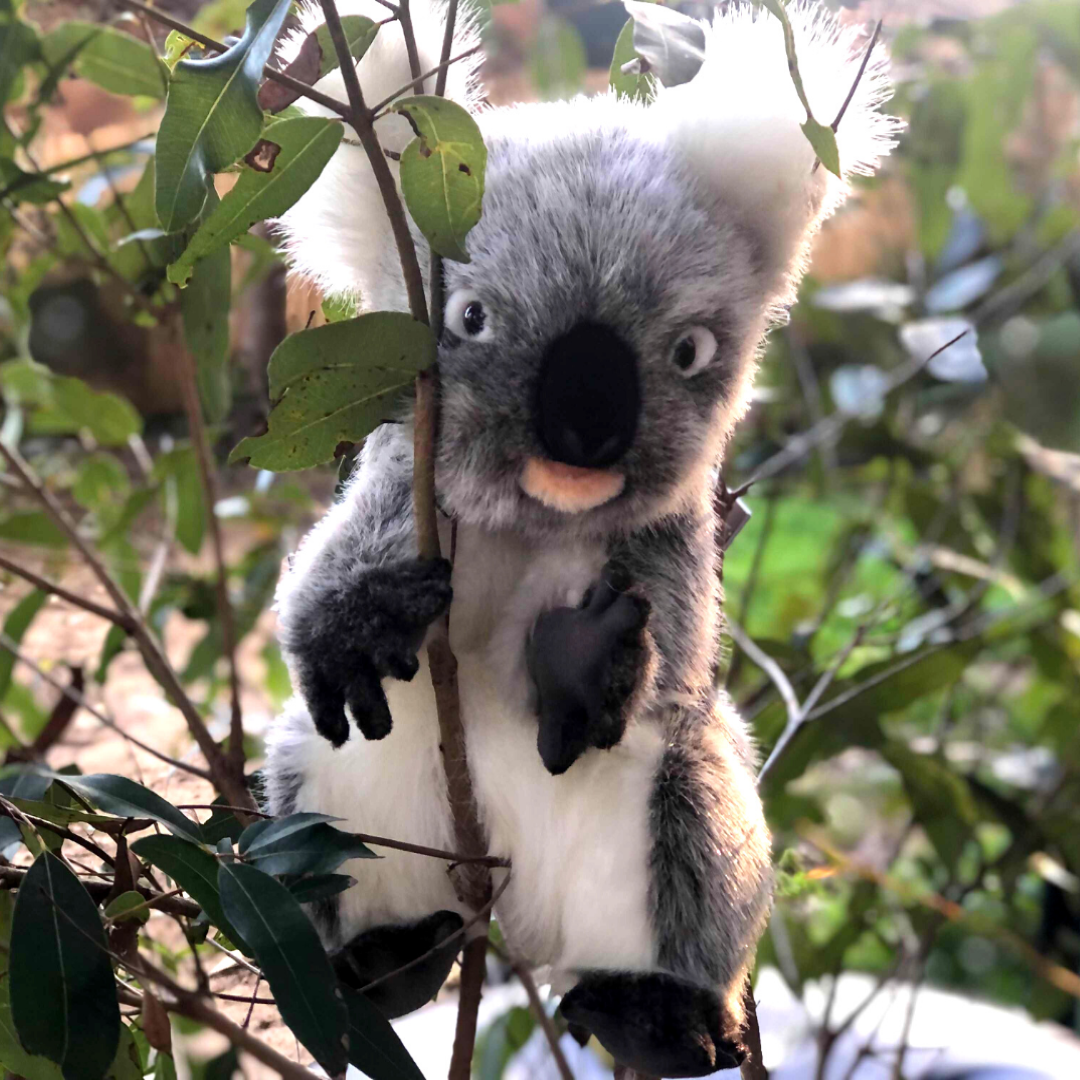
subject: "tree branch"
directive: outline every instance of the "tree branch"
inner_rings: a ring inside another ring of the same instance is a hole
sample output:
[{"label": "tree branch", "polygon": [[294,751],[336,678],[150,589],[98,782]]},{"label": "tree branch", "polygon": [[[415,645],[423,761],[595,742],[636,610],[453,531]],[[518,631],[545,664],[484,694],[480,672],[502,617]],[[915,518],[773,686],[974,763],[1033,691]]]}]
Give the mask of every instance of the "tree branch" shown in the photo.
[{"label": "tree branch", "polygon": [[125,629],[130,629],[131,625],[129,620],[117,611],[106,608],[88,599],[52,583],[0,554],[0,567],[22,578],[43,592],[59,597],[76,607],[91,613]]}]

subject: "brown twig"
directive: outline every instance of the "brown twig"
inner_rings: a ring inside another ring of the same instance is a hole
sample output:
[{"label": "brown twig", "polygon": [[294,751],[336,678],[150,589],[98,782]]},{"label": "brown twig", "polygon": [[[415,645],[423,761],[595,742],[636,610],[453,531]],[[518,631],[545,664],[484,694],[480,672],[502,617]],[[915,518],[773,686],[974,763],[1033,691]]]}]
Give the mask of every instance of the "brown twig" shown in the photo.
[{"label": "brown twig", "polygon": [[422,275],[402,201],[373,126],[373,118],[365,103],[357,76],[356,69],[334,0],[320,0],[329,34],[335,47],[349,100],[349,107],[345,118],[354,129],[366,153],[378,186],[397,247],[411,314],[419,321],[427,323],[428,315]]},{"label": "brown twig", "polygon": [[[449,59],[442,61],[434,67],[400,87],[370,109],[377,118],[387,106],[410,90],[417,88],[432,76],[443,76],[452,65],[475,54],[481,50],[482,45],[477,44]],[[436,82],[436,95],[442,96],[442,91]],[[442,81],[445,86],[445,77]]]},{"label": "brown twig", "polygon": [[115,865],[114,858],[87,837],[83,837],[60,825],[21,810],[2,796],[0,796],[0,815],[8,817],[17,822],[23,821],[38,829],[44,829],[74,843],[95,855],[109,866]]},{"label": "brown twig", "polygon": [[[118,5],[146,15],[157,22],[186,36],[207,48],[220,53],[227,51],[228,46],[199,32],[192,27],[139,0],[115,0]],[[320,104],[346,119],[348,118],[349,106],[280,71],[268,67],[263,70],[266,77],[291,89],[296,93]]]},{"label": "brown twig", "polygon": [[[537,1021],[547,1041],[557,1068],[562,1080],[575,1080],[561,1046],[559,1034],[540,997],[535,980],[529,967],[521,961],[512,953],[502,953],[524,988]],[[488,944],[494,947],[493,943]]]},{"label": "brown twig", "polygon": [[130,628],[131,622],[120,613],[97,604],[87,598],[74,593],[58,585],[52,583],[0,554],[0,567],[20,577],[44,592],[56,596],[81,609],[93,614],[125,629]]}]

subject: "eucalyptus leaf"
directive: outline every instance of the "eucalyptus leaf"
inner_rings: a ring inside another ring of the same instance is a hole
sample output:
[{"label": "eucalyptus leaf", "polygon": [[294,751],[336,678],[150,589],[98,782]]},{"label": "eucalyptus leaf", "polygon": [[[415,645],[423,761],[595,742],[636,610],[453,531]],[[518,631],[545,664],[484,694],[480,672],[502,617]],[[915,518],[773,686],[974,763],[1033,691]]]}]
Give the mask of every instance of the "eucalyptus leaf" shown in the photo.
[{"label": "eucalyptus leaf", "polygon": [[436,252],[444,257],[463,262],[470,261],[465,246],[466,235],[481,217],[487,151],[475,119],[460,105],[442,97],[418,96],[401,99],[392,110],[406,116],[418,137],[407,146],[401,157],[400,172],[402,191],[411,217]]},{"label": "eucalyptus leaf", "polygon": [[237,862],[223,862],[219,869],[219,889],[225,913],[251,947],[274,996],[283,1020],[331,1077],[343,1074],[349,1061],[345,1043],[349,1016],[326,952],[310,920],[285,886],[255,867]]},{"label": "eucalyptus leaf", "polygon": [[120,1038],[121,1024],[115,984],[103,927],[95,904],[73,873],[58,857],[46,852],[36,860],[19,888],[13,919],[9,963],[12,1016],[21,1044],[30,1053],[44,1056],[60,1065],[65,1080],[102,1080],[114,1060]]},{"label": "eucalyptus leaf", "polygon": [[198,843],[202,840],[199,825],[151,790],[125,777],[109,774],[97,774],[78,776],[55,773],[52,778],[108,813],[121,817],[149,818],[159,822],[176,835]]},{"label": "eucalyptus leaf", "polygon": [[115,94],[165,98],[168,88],[168,68],[145,42],[112,27],[75,20],[65,20],[42,39],[41,46],[44,57],[50,65],[73,63],[77,74]]},{"label": "eucalyptus leaf", "polygon": [[348,1016],[349,1062],[373,1080],[423,1080],[423,1074],[411,1057],[392,1026],[375,1005],[357,991],[343,986],[338,989],[344,997]]},{"label": "eucalyptus leaf", "polygon": [[377,312],[291,335],[275,351],[269,363],[270,394],[273,405],[266,435],[246,438],[231,452],[230,461],[249,459],[253,466],[278,471],[301,469],[330,460],[341,441],[356,442],[393,414],[400,400],[412,386],[417,372],[433,363],[436,351],[431,329],[404,313]]},{"label": "eucalyptus leaf", "polygon": [[684,84],[696,76],[704,61],[705,47],[704,29],[698,21],[670,8],[640,0],[624,0],[624,5],[634,24],[632,43],[634,51],[648,62],[649,68],[664,86],[668,87]]},{"label": "eucalyptus leaf", "polygon": [[11,18],[0,23],[0,106],[5,103],[19,83],[20,72],[24,66],[38,58],[40,51],[39,38],[32,25],[19,19]]},{"label": "eucalyptus leaf", "polygon": [[245,233],[256,222],[281,215],[303,195],[319,176],[341,142],[343,127],[339,121],[315,117],[278,120],[267,127],[236,184],[202,223],[180,258],[168,270],[169,280],[182,285],[187,283],[198,260],[221,248]]},{"label": "eucalyptus leaf", "polygon": [[157,137],[155,205],[160,224],[168,232],[175,232],[196,218],[202,209],[214,174],[242,157],[258,141],[263,125],[263,113],[257,101],[258,84],[292,0],[256,0],[247,10],[245,32],[239,41],[223,53],[208,60],[180,60],[172,72],[166,110]]},{"label": "eucalyptus leaf", "polygon": [[283,882],[298,902],[304,904],[326,899],[339,894],[358,883],[356,879],[348,875],[332,873],[322,873],[287,879]]},{"label": "eucalyptus leaf", "polygon": [[352,859],[378,857],[365,844],[354,836],[333,827],[324,814],[299,813],[274,821],[260,821],[251,826],[241,835],[238,845],[240,853],[267,873],[286,875],[331,874],[344,862]]},{"label": "eucalyptus leaf", "polygon": [[231,376],[229,365],[230,351],[229,319],[231,296],[231,256],[227,246],[219,248],[198,262],[193,271],[190,282],[180,295],[180,307],[187,347],[195,358],[199,396],[207,419],[212,423],[221,423],[228,414],[232,399]]},{"label": "eucalyptus leaf", "polygon": [[[35,589],[22,599],[8,614],[3,625],[3,633],[17,646],[37,614],[48,600],[48,595],[42,591]],[[12,653],[5,649],[0,654],[0,703],[3,699],[11,683],[15,659]]]}]

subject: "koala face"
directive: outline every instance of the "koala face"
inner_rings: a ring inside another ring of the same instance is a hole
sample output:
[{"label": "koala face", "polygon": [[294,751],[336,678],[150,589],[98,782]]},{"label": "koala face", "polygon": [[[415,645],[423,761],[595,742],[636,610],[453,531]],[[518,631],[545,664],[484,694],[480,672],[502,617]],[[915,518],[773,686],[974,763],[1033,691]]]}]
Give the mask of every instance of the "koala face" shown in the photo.
[{"label": "koala face", "polygon": [[765,283],[753,233],[696,186],[692,174],[650,139],[619,130],[526,141],[487,136],[489,155],[483,217],[468,236],[469,264],[446,263],[445,325],[439,355],[442,395],[438,480],[443,505],[464,520],[491,528],[512,527],[528,533],[600,536],[641,526],[699,496],[743,404],[766,315]]}]

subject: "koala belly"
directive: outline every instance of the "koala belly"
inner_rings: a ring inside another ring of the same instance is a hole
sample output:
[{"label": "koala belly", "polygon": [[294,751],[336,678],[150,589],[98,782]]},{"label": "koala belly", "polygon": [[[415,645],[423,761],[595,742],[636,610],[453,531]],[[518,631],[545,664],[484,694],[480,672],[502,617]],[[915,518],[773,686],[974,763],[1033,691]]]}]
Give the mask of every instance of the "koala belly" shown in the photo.
[{"label": "koala belly", "polygon": [[[568,986],[576,969],[650,970],[657,962],[649,912],[651,838],[647,803],[664,746],[660,729],[649,723],[631,725],[620,744],[611,750],[589,750],[561,777],[549,774],[537,750],[538,723],[525,669],[524,642],[536,615],[546,607],[577,603],[600,574],[604,553],[593,550],[539,552],[462,530],[455,560],[451,639],[459,664],[459,687],[474,791],[492,854],[512,860],[512,877],[495,910],[513,949],[536,965],[551,965],[555,980]],[[297,774],[294,809],[339,815],[342,828],[453,850],[454,842],[426,655],[421,652],[421,668],[411,683],[385,682],[394,728],[384,740],[366,741],[356,728],[338,751],[317,733],[306,714],[282,717],[271,736],[271,768]],[[341,895],[334,936],[339,943],[372,926],[416,920],[443,908],[468,914],[457,899],[442,861],[380,848],[381,860],[360,860],[343,867],[359,884]]]}]

